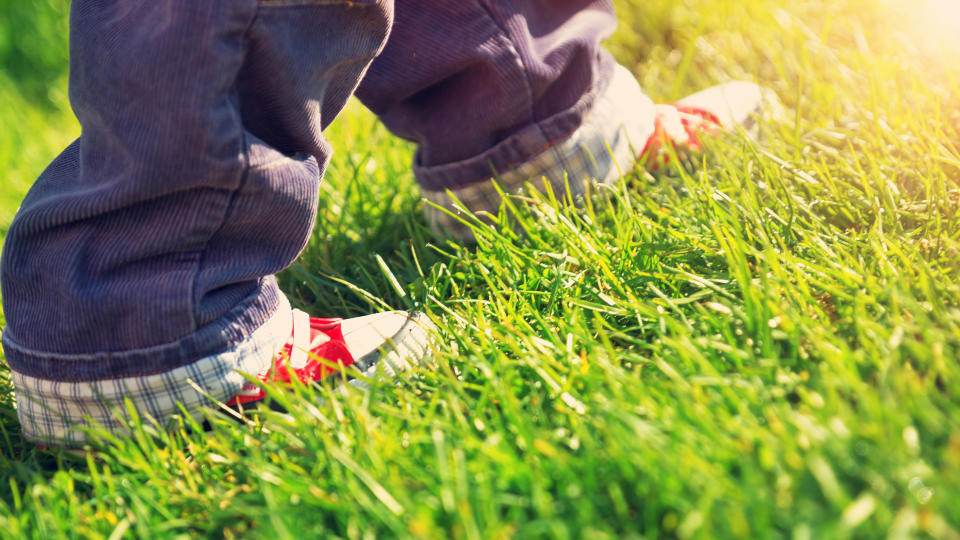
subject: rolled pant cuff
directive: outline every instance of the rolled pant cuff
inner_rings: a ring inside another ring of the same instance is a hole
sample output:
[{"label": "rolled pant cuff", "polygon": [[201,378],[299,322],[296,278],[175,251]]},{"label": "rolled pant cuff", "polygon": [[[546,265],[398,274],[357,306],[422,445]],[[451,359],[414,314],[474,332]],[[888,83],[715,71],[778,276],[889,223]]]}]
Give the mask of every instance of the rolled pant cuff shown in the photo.
[{"label": "rolled pant cuff", "polygon": [[[5,356],[12,370],[28,376],[63,382],[80,382],[157,374],[189,364],[198,359],[234,348],[245,341],[276,312],[283,296],[273,275],[261,279],[253,291],[242,301],[216,321],[204,326],[174,342],[134,350],[108,351],[86,354],[60,354],[26,348],[18,344],[16,336],[7,329],[2,337]],[[142,323],[149,326],[152,321],[146,320]]]},{"label": "rolled pant cuff", "polygon": [[[642,90],[633,75],[624,67],[616,65],[609,83],[600,94],[590,101],[590,109],[582,115],[583,121],[558,140],[550,140],[537,125],[517,133],[487,153],[467,161],[426,169],[416,168],[415,172],[428,202],[425,208],[426,219],[435,233],[469,241],[473,239],[472,231],[458,219],[463,209],[473,212],[497,212],[501,199],[497,186],[506,194],[521,194],[528,182],[542,190],[548,186],[556,193],[566,193],[568,189],[574,198],[584,195],[589,183],[610,183],[632,167],[638,154],[654,131],[655,105]],[[486,174],[477,177],[476,162],[484,163]],[[471,184],[455,183],[454,179],[473,178]],[[454,187],[431,189],[442,181]],[[497,163],[511,163],[503,168]]]},{"label": "rolled pant cuff", "polygon": [[[286,298],[278,291],[275,305],[263,323],[238,343],[232,343],[227,349],[165,371],[144,375],[74,382],[53,380],[25,373],[14,367],[12,371],[18,414],[25,438],[38,443],[80,447],[87,441],[86,430],[99,426],[114,434],[125,434],[129,413],[124,401],[129,400],[140,417],[156,419],[162,426],[183,409],[193,415],[201,406],[213,406],[217,401],[225,402],[240,392],[247,380],[242,374],[256,375],[271,368],[274,357],[291,335],[292,311]],[[98,359],[87,357],[86,362],[99,363]],[[34,353],[35,358],[44,358],[42,353]]]}]

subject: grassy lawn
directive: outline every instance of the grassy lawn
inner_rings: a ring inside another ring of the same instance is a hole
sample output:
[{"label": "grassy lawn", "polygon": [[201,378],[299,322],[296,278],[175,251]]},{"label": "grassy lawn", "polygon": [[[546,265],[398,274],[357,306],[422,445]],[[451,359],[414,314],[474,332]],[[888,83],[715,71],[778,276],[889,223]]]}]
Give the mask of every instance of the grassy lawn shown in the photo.
[{"label": "grassy lawn", "polygon": [[[385,308],[426,310],[440,327],[438,351],[423,368],[395,382],[382,381],[369,392],[337,395],[325,386],[277,396],[289,413],[264,411],[241,423],[212,414],[208,433],[187,418],[171,433],[142,420],[128,439],[103,438],[95,456],[39,450],[20,439],[7,367],[0,361],[0,537],[307,537],[792,538],[960,538],[960,70],[960,45],[923,16],[918,2],[859,0],[826,1],[694,0],[682,2],[619,0],[622,25],[609,47],[659,102],[732,78],[758,81],[778,94],[787,112],[765,124],[761,145],[733,137],[713,143],[696,172],[657,176],[636,169],[581,210],[546,197],[505,207],[500,226],[477,225],[475,249],[431,238],[409,167],[412,148],[390,137],[371,115],[354,103],[328,133],[338,151],[322,190],[317,230],[301,260],[280,277],[295,304],[317,314],[358,315]],[[66,2],[37,0],[0,6],[0,234],[5,231],[27,187],[54,155],[80,132],[66,101]]]}]

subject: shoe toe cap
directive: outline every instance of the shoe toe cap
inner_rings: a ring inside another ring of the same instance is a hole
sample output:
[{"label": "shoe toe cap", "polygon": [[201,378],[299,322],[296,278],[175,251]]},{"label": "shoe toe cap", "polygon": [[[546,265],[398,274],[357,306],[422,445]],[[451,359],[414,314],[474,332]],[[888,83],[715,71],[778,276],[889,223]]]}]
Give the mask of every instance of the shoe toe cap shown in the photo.
[{"label": "shoe toe cap", "polygon": [[679,100],[676,104],[702,109],[710,112],[717,116],[723,126],[728,129],[734,129],[739,126],[749,130],[755,122],[755,116],[762,112],[766,95],[765,89],[756,84],[744,81],[733,81],[708,88]]},{"label": "shoe toe cap", "polygon": [[434,331],[434,326],[424,313],[416,312],[392,311],[344,320],[341,327],[345,343],[355,360],[354,367],[367,376],[374,376],[379,368],[384,375],[391,376],[410,369],[420,363],[430,350],[430,339]]}]

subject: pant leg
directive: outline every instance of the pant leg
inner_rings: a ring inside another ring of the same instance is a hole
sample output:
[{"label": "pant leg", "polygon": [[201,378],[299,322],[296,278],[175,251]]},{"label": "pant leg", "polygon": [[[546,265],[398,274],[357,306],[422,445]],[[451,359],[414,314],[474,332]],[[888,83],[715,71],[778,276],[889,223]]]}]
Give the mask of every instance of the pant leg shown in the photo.
[{"label": "pant leg", "polygon": [[[55,416],[75,416],[71,394],[92,393],[72,384],[133,381],[132,388],[98,386],[91,391],[121,397],[141,397],[160,410],[143,379],[161,375],[169,386],[171,372],[248,345],[252,335],[286,305],[272,275],[292,263],[305,245],[315,220],[318,186],[331,151],[320,133],[342,107],[387,36],[392,16],[392,0],[74,0],[71,9],[71,102],[82,126],[81,137],[52,162],[30,191],[9,230],[2,257],[2,297],[7,324],[2,343],[14,376],[23,420],[25,396],[54,409]],[[23,428],[31,438],[57,438],[68,421],[47,418]],[[244,381],[212,381],[213,396],[226,400]],[[275,351],[267,340],[250,350],[267,366]]]},{"label": "pant leg", "polygon": [[[527,180],[546,176],[556,189],[564,189],[565,174],[606,178],[633,160],[627,138],[634,138],[641,148],[653,128],[654,106],[631,77],[600,45],[616,28],[616,16],[610,0],[397,0],[394,27],[386,48],[374,62],[356,95],[396,134],[418,144],[413,170],[429,201],[452,210],[452,201],[445,191],[450,190],[472,210],[496,210],[499,197],[489,180],[494,175],[513,192]],[[428,205],[427,218],[436,229],[459,236],[469,236],[455,221]],[[617,156],[614,160],[607,148],[611,143]],[[573,192],[583,191],[583,183],[576,183]]]}]

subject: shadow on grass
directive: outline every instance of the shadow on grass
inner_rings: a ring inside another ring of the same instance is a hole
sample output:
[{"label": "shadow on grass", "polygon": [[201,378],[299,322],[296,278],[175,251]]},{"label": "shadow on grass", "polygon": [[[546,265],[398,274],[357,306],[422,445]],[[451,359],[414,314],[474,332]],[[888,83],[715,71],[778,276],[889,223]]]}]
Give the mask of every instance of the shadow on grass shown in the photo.
[{"label": "shadow on grass", "polygon": [[422,203],[410,196],[408,188],[398,186],[381,193],[373,207],[367,203],[348,204],[341,211],[334,211],[332,201],[322,201],[317,225],[308,246],[297,261],[279,276],[281,287],[290,297],[293,302],[318,315],[349,317],[386,309],[414,309],[426,302],[428,289],[425,285],[434,265],[443,257],[432,247],[440,242],[431,233],[423,216]]},{"label": "shadow on grass", "polygon": [[23,438],[15,409],[13,388],[9,378],[9,370],[0,355],[0,503],[15,511],[29,486],[52,481],[58,471],[75,467],[82,463],[77,458],[57,449],[51,450],[43,450]]}]

